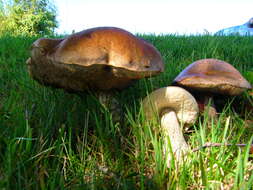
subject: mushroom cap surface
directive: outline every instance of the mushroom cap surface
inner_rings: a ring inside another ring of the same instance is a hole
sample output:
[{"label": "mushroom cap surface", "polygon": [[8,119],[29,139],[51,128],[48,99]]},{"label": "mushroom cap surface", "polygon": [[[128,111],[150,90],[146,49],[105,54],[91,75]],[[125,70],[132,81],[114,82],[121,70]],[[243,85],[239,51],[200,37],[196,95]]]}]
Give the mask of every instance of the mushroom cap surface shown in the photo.
[{"label": "mushroom cap surface", "polygon": [[164,87],[156,90],[149,94],[142,102],[144,113],[147,119],[151,119],[158,114],[161,117],[164,111],[169,110],[171,110],[175,112],[179,121],[183,124],[188,125],[192,125],[196,120],[199,112],[198,105],[195,99],[189,92],[184,89],[180,87],[172,86],[168,86],[170,87]]},{"label": "mushroom cap surface", "polygon": [[220,60],[214,59],[203,59],[195,62],[189,65],[174,79],[173,84],[184,87],[184,88],[189,89],[214,93],[230,95],[237,95],[241,94],[244,90],[252,88],[249,82],[241,75],[239,71],[234,68],[233,66],[226,62]]},{"label": "mushroom cap surface", "polygon": [[76,91],[84,91],[88,89],[108,90],[113,89],[122,89],[130,85],[133,81],[141,78],[154,76],[164,71],[164,66],[162,58],[157,49],[152,45],[144,40],[133,35],[125,30],[113,27],[97,27],[79,32],[62,39],[47,39],[43,38],[39,39],[33,43],[31,53],[31,58],[27,61],[30,74],[35,79],[44,84]]}]

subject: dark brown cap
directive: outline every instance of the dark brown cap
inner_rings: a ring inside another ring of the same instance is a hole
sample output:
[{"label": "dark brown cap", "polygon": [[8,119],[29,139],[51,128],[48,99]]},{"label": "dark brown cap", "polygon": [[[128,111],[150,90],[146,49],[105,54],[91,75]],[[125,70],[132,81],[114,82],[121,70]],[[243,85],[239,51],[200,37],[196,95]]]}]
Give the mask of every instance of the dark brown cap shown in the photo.
[{"label": "dark brown cap", "polygon": [[164,71],[164,66],[161,55],[154,46],[142,39],[137,37],[126,31],[118,28],[110,27],[99,27],[82,31],[78,33],[70,35],[64,39],[39,39],[33,43],[31,59],[28,60],[29,70],[34,79],[35,79],[42,83],[58,87],[64,88],[68,90],[81,91],[89,89],[98,89],[102,90],[119,89],[125,88],[135,80],[141,78],[154,76]]},{"label": "dark brown cap", "polygon": [[179,86],[186,87],[184,88],[202,91],[230,95],[237,95],[241,94],[244,90],[252,88],[248,81],[243,78],[239,71],[235,69],[232,65],[223,61],[215,59],[203,59],[195,62],[191,64],[185,69],[175,78],[173,83]]}]

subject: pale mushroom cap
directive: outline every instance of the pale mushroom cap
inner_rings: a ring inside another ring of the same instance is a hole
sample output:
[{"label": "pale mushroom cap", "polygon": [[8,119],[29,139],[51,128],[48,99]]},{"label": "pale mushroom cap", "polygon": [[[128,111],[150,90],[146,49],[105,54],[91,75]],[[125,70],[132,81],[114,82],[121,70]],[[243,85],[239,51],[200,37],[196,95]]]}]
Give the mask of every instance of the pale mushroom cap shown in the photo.
[{"label": "pale mushroom cap", "polygon": [[237,95],[241,94],[244,90],[252,88],[249,82],[241,75],[239,71],[235,69],[232,65],[223,61],[215,59],[203,59],[195,62],[191,64],[187,67],[175,78],[173,83],[179,86],[186,87],[184,88],[190,89],[221,94],[232,95]]},{"label": "pale mushroom cap", "polygon": [[71,35],[63,39],[39,39],[33,43],[31,61],[30,59],[29,68],[30,72],[34,78],[43,83],[68,89],[73,90],[81,91],[89,89],[94,89],[109,90],[114,88],[119,89],[126,87],[134,81],[134,80],[157,75],[164,71],[164,64],[161,56],[154,46],[124,30],[112,27],[99,27],[82,31]]},{"label": "pale mushroom cap", "polygon": [[199,112],[198,105],[195,99],[189,92],[182,88],[181,87],[169,86],[170,87],[166,87],[158,89],[154,91],[145,98],[142,103],[143,107],[144,113],[147,119],[151,119],[158,114],[160,117],[162,113],[166,109],[175,111],[176,114],[178,119],[182,124],[191,125],[196,121]]}]

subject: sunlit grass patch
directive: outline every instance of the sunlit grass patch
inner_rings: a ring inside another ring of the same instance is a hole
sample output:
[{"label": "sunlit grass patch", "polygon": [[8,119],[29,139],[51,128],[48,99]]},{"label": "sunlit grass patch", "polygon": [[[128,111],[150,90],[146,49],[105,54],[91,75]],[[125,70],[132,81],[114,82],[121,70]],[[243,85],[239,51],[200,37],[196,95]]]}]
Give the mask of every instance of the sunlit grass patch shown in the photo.
[{"label": "sunlit grass patch", "polygon": [[[163,142],[160,137],[159,120],[147,121],[143,114],[141,103],[142,99],[155,89],[170,85],[172,81],[186,66],[194,61],[205,58],[217,58],[228,62],[235,66],[249,82],[253,83],[251,74],[253,67],[253,50],[252,37],[226,36],[186,36],[166,35],[162,36],[142,35],[141,37],[154,44],[161,53],[165,63],[165,72],[154,78],[140,80],[127,89],[117,93],[117,99],[121,102],[124,112],[124,123],[113,123],[111,113],[103,107],[92,93],[74,94],[67,93],[62,90],[41,86],[29,77],[25,62],[29,55],[30,45],[37,37],[14,37],[6,35],[0,37],[0,189],[132,189],[249,189],[253,186],[252,163],[252,155],[248,154],[250,147],[227,146],[204,148],[188,154],[181,165],[174,163],[171,168],[166,168],[166,157],[162,150]],[[240,143],[251,144],[253,131],[253,100],[251,94],[246,92],[239,97],[225,98],[217,101],[219,110],[218,119],[214,121],[205,114],[199,116],[198,122],[186,131],[185,136],[192,150],[200,147],[208,142],[223,143]]]}]

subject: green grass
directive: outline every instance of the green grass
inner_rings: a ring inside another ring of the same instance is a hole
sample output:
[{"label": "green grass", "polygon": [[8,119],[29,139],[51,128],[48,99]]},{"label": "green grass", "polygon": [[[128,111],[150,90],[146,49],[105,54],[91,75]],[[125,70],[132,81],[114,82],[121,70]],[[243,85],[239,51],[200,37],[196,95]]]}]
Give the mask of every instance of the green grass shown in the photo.
[{"label": "green grass", "polygon": [[[248,148],[227,147],[207,148],[189,154],[182,166],[174,163],[171,168],[167,168],[161,149],[163,143],[160,139],[159,123],[157,121],[147,122],[144,117],[140,105],[141,100],[154,89],[170,85],[173,79],[178,75],[181,70],[194,61],[205,58],[216,58],[232,63],[252,84],[253,60],[253,37],[225,36],[161,36],[143,35],[142,37],[154,44],[161,53],[165,62],[166,71],[158,77],[141,80],[129,88],[116,94],[117,98],[121,101],[124,108],[124,123],[120,125],[112,123],[110,113],[98,101],[93,94],[88,93],[81,96],[67,93],[62,90],[43,87],[29,77],[25,62],[29,55],[30,44],[37,38],[0,36],[0,189],[124,189],[214,189],[250,189],[253,185],[253,177],[252,156],[248,154]],[[224,98],[219,108],[220,114],[217,122],[213,124],[206,115],[200,116],[198,121],[186,134],[187,141],[193,149],[207,142],[232,143],[250,143],[253,132],[253,115],[252,110],[253,102],[252,97],[245,93],[241,96],[234,98]]]}]

